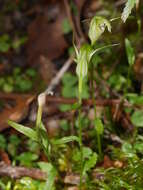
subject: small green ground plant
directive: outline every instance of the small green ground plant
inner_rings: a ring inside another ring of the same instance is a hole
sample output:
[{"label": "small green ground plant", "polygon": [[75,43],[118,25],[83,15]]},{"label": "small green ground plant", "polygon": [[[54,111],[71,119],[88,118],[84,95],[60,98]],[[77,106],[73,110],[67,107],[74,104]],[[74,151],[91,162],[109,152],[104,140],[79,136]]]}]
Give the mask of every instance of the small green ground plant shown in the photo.
[{"label": "small green ground plant", "polygon": [[22,71],[20,67],[15,67],[17,68],[14,68],[11,74],[0,76],[0,90],[6,92],[6,93],[15,92],[29,92],[33,88],[35,81],[37,77],[37,73],[35,69],[31,68],[28,69],[23,72]]}]

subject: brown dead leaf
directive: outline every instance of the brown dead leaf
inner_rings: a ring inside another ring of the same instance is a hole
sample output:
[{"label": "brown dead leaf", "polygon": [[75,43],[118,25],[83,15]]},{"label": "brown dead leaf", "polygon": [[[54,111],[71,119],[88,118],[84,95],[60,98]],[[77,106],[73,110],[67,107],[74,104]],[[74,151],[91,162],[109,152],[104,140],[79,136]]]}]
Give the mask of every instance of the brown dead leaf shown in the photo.
[{"label": "brown dead leaf", "polygon": [[47,58],[46,57],[41,55],[40,58],[39,72],[40,72],[42,78],[45,82],[47,85],[48,85],[51,80],[52,77],[54,76],[55,72],[54,64]]},{"label": "brown dead leaf", "polygon": [[108,168],[112,167],[113,165],[113,161],[108,157],[110,156],[105,155],[104,157],[104,161],[103,166],[105,169]]},{"label": "brown dead leaf", "polygon": [[61,122],[57,119],[50,119],[52,120],[48,120],[46,123],[46,127],[49,137],[54,137],[58,135],[59,131],[59,124]]},{"label": "brown dead leaf", "polygon": [[104,156],[104,160],[103,167],[106,169],[112,167],[121,168],[125,165],[124,164],[122,161],[118,160],[113,161],[109,158],[110,157],[106,155]]},{"label": "brown dead leaf", "polygon": [[40,59],[39,61],[41,55],[48,57],[49,61],[57,58],[62,55],[64,51],[67,46],[67,44],[64,38],[62,27],[62,23],[66,15],[62,1],[59,1],[55,4],[50,6],[46,6],[42,7],[42,13],[38,14],[38,15],[34,21],[29,25],[28,30],[29,40],[27,45],[27,49],[28,59],[29,64],[39,64]]},{"label": "brown dead leaf", "polygon": [[10,165],[11,163],[11,162],[8,155],[4,150],[0,149],[0,156],[1,160],[5,162],[6,164]]},{"label": "brown dead leaf", "polygon": [[137,80],[142,81],[143,81],[143,53],[139,53],[141,54],[138,54],[136,61],[134,65],[134,69],[135,75]]},{"label": "brown dead leaf", "polygon": [[122,168],[124,165],[125,164],[121,161],[117,160],[118,161],[114,161],[114,167],[118,168]]},{"label": "brown dead leaf", "polygon": [[97,179],[95,180],[99,179],[97,180],[103,180],[104,178],[104,174],[100,173],[99,173],[95,170],[94,169],[92,175],[93,179]]},{"label": "brown dead leaf", "polygon": [[132,132],[134,131],[134,127],[131,121],[130,116],[128,113],[123,112],[121,118],[120,122],[121,122],[122,127],[126,130],[131,133]]},{"label": "brown dead leaf", "polygon": [[4,67],[3,64],[0,64],[0,72],[3,71]]},{"label": "brown dead leaf", "polygon": [[24,119],[28,112],[29,106],[29,105],[33,100],[36,97],[33,95],[24,95],[12,94],[8,94],[0,93],[0,99],[5,103],[4,106],[4,107],[0,113],[0,131],[4,130],[4,129],[8,128],[8,126],[7,122],[9,119],[15,121],[15,122],[19,122],[23,119]]},{"label": "brown dead leaf", "polygon": [[78,185],[80,181],[80,176],[79,175],[71,174],[70,175],[66,175],[64,179],[64,182],[65,184]]},{"label": "brown dead leaf", "polygon": [[126,130],[130,132],[133,132],[134,127],[133,126],[131,122],[130,115],[124,112],[122,108],[122,104],[121,103],[119,104],[115,105],[117,106],[112,106],[111,110],[112,114],[112,117],[114,121],[120,123],[122,127]]},{"label": "brown dead leaf", "polygon": [[111,110],[112,116],[114,121],[118,122],[121,118],[122,114],[122,109],[121,105],[114,105],[116,106],[112,106]]},{"label": "brown dead leaf", "polygon": [[80,189],[76,186],[71,186],[73,187],[68,187],[67,190],[78,190]]}]

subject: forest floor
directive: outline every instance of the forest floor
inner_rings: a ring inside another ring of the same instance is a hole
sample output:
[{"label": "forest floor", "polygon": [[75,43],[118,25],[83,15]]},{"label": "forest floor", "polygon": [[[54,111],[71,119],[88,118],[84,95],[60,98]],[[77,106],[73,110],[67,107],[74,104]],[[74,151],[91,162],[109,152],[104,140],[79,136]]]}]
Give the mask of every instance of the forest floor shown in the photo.
[{"label": "forest floor", "polygon": [[[60,0],[32,0],[28,1],[20,0],[6,0],[0,2],[0,82],[0,189],[5,190],[59,190],[63,189],[72,190],[143,190],[143,85],[143,4],[140,0],[133,9],[131,14],[125,23],[120,19],[125,5],[125,1],[119,0],[89,0]],[[107,48],[93,56],[87,75],[82,84],[82,93],[80,98],[78,85],[81,79],[76,68],[78,64],[83,64],[87,57],[87,50],[85,47],[86,55],[82,61],[82,44],[90,44],[90,35],[88,31],[92,27],[91,20],[95,15],[97,19],[106,18],[102,26],[105,30],[95,44],[90,47],[97,49],[110,44],[119,44],[114,47]],[[42,112],[42,123],[40,117],[37,113],[37,108],[40,109],[37,100],[38,95],[43,92],[47,95],[45,100]],[[37,127],[38,119],[35,118],[40,118],[39,131],[35,130],[35,122]],[[111,33],[107,31],[110,30],[110,22],[112,27]]]}]

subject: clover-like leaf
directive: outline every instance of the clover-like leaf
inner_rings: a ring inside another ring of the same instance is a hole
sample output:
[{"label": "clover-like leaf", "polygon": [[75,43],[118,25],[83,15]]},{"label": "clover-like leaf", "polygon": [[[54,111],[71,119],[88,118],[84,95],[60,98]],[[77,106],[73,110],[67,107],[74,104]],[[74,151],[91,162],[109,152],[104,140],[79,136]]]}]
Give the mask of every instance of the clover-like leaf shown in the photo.
[{"label": "clover-like leaf", "polygon": [[94,152],[85,163],[83,169],[83,175],[87,174],[85,173],[89,171],[96,165],[98,156],[96,156],[98,155]]},{"label": "clover-like leaf", "polygon": [[104,127],[102,122],[101,119],[97,118],[94,120],[95,128],[96,130],[99,135],[102,135],[104,131]]},{"label": "clover-like leaf", "polygon": [[48,190],[46,189],[50,190],[54,190],[55,189],[54,186],[54,182],[56,178],[57,174],[57,171],[54,166],[50,163],[42,162],[38,162],[38,166],[39,166],[41,170],[47,173],[47,178],[46,183],[43,189],[44,190]]},{"label": "clover-like leaf", "polygon": [[94,45],[95,43],[99,38],[105,30],[107,28],[110,33],[111,31],[111,26],[110,22],[106,19],[102,17],[98,16],[94,16],[96,17],[93,17],[90,23],[89,31],[88,35],[91,41],[91,44]]},{"label": "clover-like leaf", "polygon": [[131,119],[132,123],[137,127],[143,127],[143,111],[141,110],[137,110],[132,114]]}]

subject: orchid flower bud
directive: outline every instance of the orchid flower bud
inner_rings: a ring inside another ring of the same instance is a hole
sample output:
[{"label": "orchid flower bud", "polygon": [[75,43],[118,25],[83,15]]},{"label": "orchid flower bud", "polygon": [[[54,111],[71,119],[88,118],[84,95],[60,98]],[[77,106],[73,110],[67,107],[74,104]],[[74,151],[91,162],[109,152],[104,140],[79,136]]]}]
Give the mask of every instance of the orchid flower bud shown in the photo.
[{"label": "orchid flower bud", "polygon": [[43,107],[45,105],[46,101],[46,94],[45,93],[41,93],[40,95],[39,93],[38,100],[38,105],[39,107]]},{"label": "orchid flower bud", "polygon": [[88,70],[88,66],[90,59],[90,55],[92,51],[91,47],[87,44],[86,44],[82,46],[79,51],[76,48],[76,61],[77,63],[76,72],[78,76],[79,80],[79,92],[81,95],[82,91],[82,85],[84,77],[87,76]]},{"label": "orchid flower bud", "polygon": [[91,44],[94,45],[95,43],[99,38],[105,30],[107,26],[108,31],[111,32],[111,26],[110,22],[106,19],[102,17],[98,16],[94,16],[96,17],[93,17],[90,23],[89,31],[88,35],[91,41]]}]

